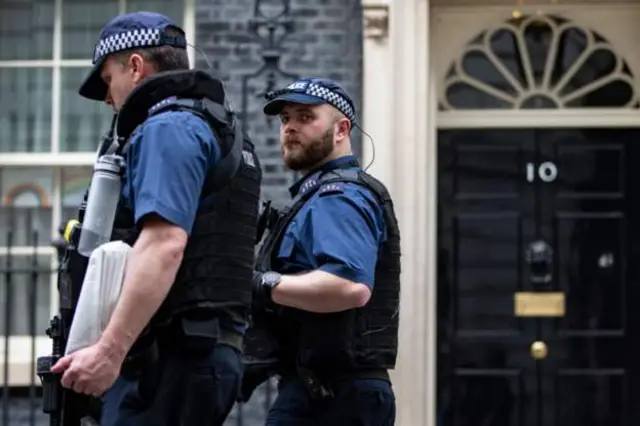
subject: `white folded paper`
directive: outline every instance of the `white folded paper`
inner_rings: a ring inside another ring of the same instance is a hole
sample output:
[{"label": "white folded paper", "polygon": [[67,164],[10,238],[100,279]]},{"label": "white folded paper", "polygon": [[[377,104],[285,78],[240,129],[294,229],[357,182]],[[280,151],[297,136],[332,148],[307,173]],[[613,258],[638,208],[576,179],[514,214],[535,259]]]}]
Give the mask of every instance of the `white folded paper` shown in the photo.
[{"label": "white folded paper", "polygon": [[94,419],[92,417],[86,416],[80,420],[80,426],[100,426],[98,422]]},{"label": "white folded paper", "polygon": [[111,241],[94,250],[89,259],[88,266],[72,323],[65,353],[66,355],[96,343],[107,326],[120,294],[128,259],[132,248],[127,244],[121,241]]}]

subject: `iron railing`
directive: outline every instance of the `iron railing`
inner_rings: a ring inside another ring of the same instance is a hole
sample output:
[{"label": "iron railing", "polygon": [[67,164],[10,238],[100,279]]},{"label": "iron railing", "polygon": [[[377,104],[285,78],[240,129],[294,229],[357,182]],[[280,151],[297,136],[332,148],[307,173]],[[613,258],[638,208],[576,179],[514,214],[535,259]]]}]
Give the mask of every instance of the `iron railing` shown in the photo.
[{"label": "iron railing", "polygon": [[13,231],[9,230],[3,245],[5,249],[0,266],[0,328],[2,335],[0,359],[0,371],[2,371],[2,399],[0,403],[0,424],[4,426],[45,424],[46,418],[40,409],[41,395],[41,388],[35,375],[38,337],[44,338],[44,327],[38,327],[37,320],[40,284],[43,278],[49,283],[52,275],[52,266],[42,267],[38,250],[39,235],[37,231],[33,233],[31,240],[31,254],[24,254],[25,247],[21,245],[21,254],[14,254],[14,238]]}]

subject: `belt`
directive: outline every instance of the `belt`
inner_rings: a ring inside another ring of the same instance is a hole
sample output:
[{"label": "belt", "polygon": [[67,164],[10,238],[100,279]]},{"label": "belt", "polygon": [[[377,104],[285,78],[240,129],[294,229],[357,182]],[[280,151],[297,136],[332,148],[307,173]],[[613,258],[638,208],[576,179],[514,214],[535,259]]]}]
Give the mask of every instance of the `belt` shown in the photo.
[{"label": "belt", "polygon": [[[198,316],[197,314],[192,316],[181,316],[177,317],[165,327],[156,328],[156,334],[161,347],[167,347],[170,351],[174,349],[181,351],[181,349],[176,346],[176,342],[184,342],[186,347],[195,347],[188,343],[208,349],[221,345],[230,346],[242,352],[243,344],[243,335],[227,326],[223,325],[221,320],[218,316],[209,314]],[[202,346],[197,342],[203,343]]]},{"label": "belt", "polygon": [[[318,372],[317,377],[322,381],[328,383],[335,383],[349,380],[368,379],[376,379],[390,381],[388,370],[384,369],[360,369],[362,370],[357,370],[338,372],[322,373]],[[304,369],[298,373],[302,378]]]},{"label": "belt", "polygon": [[303,378],[304,375],[311,373],[324,381],[331,382],[336,382],[348,380],[365,379],[376,379],[385,380],[391,382],[388,370],[383,368],[372,368],[338,371],[317,371],[307,368],[299,366],[296,368],[283,368],[281,365],[277,372],[282,378],[287,380],[294,379]]},{"label": "belt", "polygon": [[[160,346],[165,346],[158,343],[158,340],[147,335],[136,344],[137,349],[134,354],[127,356],[123,363],[121,371],[122,375],[134,375],[139,374],[141,370],[159,359],[160,351]],[[215,346],[223,345],[230,346],[242,352],[243,336],[237,332],[224,329],[220,329],[220,333]]]},{"label": "belt", "polygon": [[347,374],[347,377],[354,379],[378,379],[385,380],[390,382],[390,376],[387,369],[371,369],[369,370],[361,370],[351,373],[351,375]]}]

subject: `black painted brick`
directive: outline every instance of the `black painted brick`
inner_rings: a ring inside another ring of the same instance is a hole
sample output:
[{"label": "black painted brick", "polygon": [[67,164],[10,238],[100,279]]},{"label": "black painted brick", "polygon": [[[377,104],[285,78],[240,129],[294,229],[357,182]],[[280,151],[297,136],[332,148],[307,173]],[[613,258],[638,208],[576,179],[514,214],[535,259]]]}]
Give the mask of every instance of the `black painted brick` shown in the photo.
[{"label": "black painted brick", "polygon": [[[267,74],[252,76],[265,64],[262,55],[267,44],[268,32],[266,28],[261,28],[256,36],[250,29],[250,22],[254,17],[255,0],[199,0],[197,11],[197,46],[207,54],[217,74],[225,81],[234,107],[242,112],[250,136],[256,145],[265,171],[263,190],[264,196],[275,199],[276,204],[283,204],[288,198],[287,188],[293,181],[294,175],[285,168],[280,157],[279,146],[278,123],[262,114],[261,108],[264,101],[261,96],[267,88]],[[301,76],[322,76],[336,79],[350,92],[359,110],[361,104],[362,54],[362,18],[360,0],[291,0],[290,11],[286,16],[293,24],[292,32],[286,35],[277,46],[281,53],[279,68],[286,73]],[[282,0],[259,0],[261,12],[267,17],[282,15]],[[292,76],[280,75],[276,77],[277,89],[292,81]],[[354,133],[354,152],[360,156],[361,135],[356,129]],[[285,35],[283,26],[275,25],[275,35],[277,39]],[[207,66],[202,58],[198,56],[197,67]],[[247,86],[243,89],[243,78],[248,78]]]}]

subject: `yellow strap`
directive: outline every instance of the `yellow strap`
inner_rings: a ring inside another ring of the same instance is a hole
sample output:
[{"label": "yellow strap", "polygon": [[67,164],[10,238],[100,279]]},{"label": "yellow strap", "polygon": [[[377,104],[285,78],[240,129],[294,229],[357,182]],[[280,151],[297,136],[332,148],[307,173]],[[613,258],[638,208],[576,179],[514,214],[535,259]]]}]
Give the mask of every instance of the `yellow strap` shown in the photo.
[{"label": "yellow strap", "polygon": [[79,221],[75,219],[70,219],[67,223],[64,230],[63,237],[65,241],[70,242],[71,234],[71,233],[76,225],[79,225]]}]

